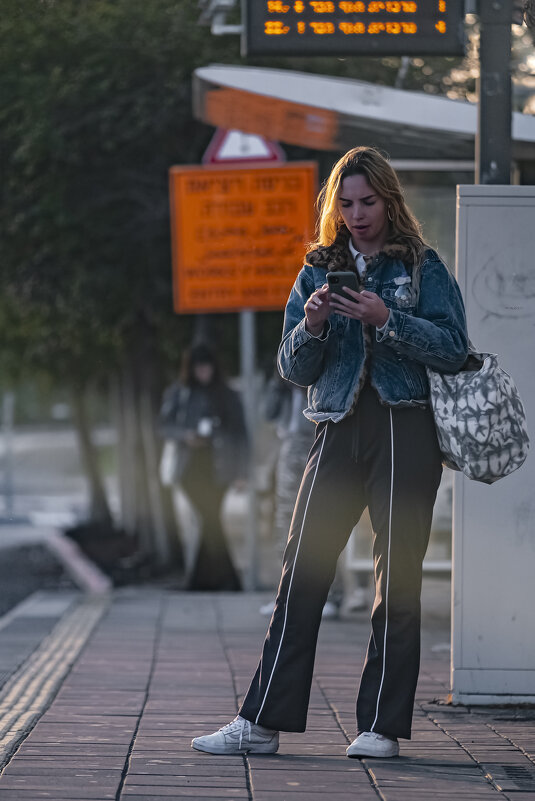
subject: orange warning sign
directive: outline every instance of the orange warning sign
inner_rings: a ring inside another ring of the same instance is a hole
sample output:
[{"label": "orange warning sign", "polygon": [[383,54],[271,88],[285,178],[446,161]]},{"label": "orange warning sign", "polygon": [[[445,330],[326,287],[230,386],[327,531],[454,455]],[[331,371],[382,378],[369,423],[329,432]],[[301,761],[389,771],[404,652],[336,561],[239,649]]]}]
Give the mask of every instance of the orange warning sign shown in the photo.
[{"label": "orange warning sign", "polygon": [[172,167],[170,173],[171,225],[173,252],[174,306],[178,313],[238,311],[243,309],[274,310],[284,308],[291,288],[302,263],[306,245],[314,237],[314,202],[316,191],[316,164],[295,162],[291,164],[250,167]]}]

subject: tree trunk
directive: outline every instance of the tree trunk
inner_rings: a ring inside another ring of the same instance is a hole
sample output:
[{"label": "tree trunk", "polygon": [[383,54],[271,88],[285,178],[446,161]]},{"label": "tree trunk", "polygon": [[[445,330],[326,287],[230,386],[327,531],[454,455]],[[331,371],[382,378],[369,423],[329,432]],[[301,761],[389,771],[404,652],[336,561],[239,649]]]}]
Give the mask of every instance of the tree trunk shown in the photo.
[{"label": "tree trunk", "polygon": [[80,386],[74,386],[71,393],[73,410],[81,457],[89,487],[89,518],[92,522],[96,522],[111,526],[112,518],[107,497],[99,468],[97,452],[91,437],[91,429],[88,417],[85,393]]},{"label": "tree trunk", "polygon": [[119,404],[119,455],[122,520],[123,526],[128,533],[138,536],[142,550],[152,557],[153,561],[160,566],[169,565],[171,559],[176,567],[183,568],[183,559],[170,492],[159,482],[159,465],[160,449],[155,426],[155,409],[162,389],[155,368],[158,361],[150,342],[150,333],[141,324],[137,334],[137,346],[126,356],[120,376],[118,393]]},{"label": "tree trunk", "polygon": [[135,403],[132,382],[128,380],[126,370],[122,370],[116,382],[116,406],[118,441],[118,465],[120,496],[121,526],[127,534],[133,536],[137,535],[136,526],[135,470],[135,436],[136,432],[135,417]]},{"label": "tree trunk", "polygon": [[144,462],[146,470],[148,495],[152,521],[152,538],[155,558],[159,565],[165,565],[169,563],[170,553],[170,545],[165,523],[161,489],[161,484],[159,480],[159,468],[158,449],[155,437],[154,421],[155,417],[151,394],[146,387],[140,387],[139,402],[139,421],[144,454]]},{"label": "tree trunk", "polygon": [[146,474],[143,449],[140,433],[137,384],[133,360],[129,358],[125,362],[121,371],[119,386],[119,399],[120,403],[119,416],[119,458],[122,526],[127,533],[138,538],[141,551],[148,556],[152,553],[152,545],[150,511],[148,507],[148,493],[146,487]]}]

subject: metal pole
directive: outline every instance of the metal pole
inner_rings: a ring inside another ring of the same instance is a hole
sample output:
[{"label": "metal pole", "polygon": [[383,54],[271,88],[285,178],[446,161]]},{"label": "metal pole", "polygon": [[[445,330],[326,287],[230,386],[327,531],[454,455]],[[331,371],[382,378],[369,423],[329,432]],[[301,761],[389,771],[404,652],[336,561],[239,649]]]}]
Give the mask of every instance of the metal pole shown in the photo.
[{"label": "metal pole", "polygon": [[476,183],[487,184],[510,184],[511,162],[511,78],[510,71],[512,6],[513,0],[480,0],[480,63],[478,125],[476,144]]},{"label": "metal pole", "polygon": [[14,492],[13,469],[13,437],[14,415],[14,407],[15,397],[13,392],[5,392],[3,396],[2,405],[2,425],[4,444],[4,478],[5,516],[6,520],[12,519],[14,514]]},{"label": "metal pole", "polygon": [[247,487],[247,527],[248,567],[245,579],[245,588],[250,591],[257,590],[258,540],[258,502],[255,476],[256,458],[256,432],[258,422],[256,392],[256,342],[255,313],[251,310],[242,310],[240,314],[240,353],[244,408],[250,443],[250,464],[249,479]]}]

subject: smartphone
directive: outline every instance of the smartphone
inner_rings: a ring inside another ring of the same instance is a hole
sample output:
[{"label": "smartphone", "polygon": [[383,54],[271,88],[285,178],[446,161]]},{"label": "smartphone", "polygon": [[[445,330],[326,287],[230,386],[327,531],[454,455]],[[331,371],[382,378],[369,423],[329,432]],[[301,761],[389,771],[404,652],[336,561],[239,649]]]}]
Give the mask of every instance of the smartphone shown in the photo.
[{"label": "smartphone", "polygon": [[355,302],[355,298],[342,290],[342,287],[346,286],[355,291],[359,291],[358,279],[356,273],[349,271],[337,271],[333,272],[328,272],[326,277],[330,292],[334,292],[346,298]]}]

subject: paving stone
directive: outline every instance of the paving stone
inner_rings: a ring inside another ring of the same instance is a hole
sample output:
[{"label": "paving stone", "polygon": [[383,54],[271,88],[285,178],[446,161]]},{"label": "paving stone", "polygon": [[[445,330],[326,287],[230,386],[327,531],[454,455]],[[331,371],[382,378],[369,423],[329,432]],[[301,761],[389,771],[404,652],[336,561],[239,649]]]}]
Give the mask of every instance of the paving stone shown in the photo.
[{"label": "paving stone", "polygon": [[216,771],[214,775],[207,774],[201,777],[197,776],[175,775],[177,776],[150,774],[152,775],[129,774],[124,787],[137,786],[142,786],[151,788],[176,787],[183,787],[214,788],[214,795],[221,788],[239,788],[247,786],[247,778],[243,769],[241,775],[227,776],[221,776],[219,771]]},{"label": "paving stone", "polygon": [[81,777],[94,780],[98,783],[105,780],[119,784],[122,776],[122,766],[112,769],[107,769],[100,766],[91,768],[87,765],[66,765],[61,766],[56,763],[38,764],[29,765],[18,761],[7,766],[4,770],[2,776],[14,778],[24,778],[30,780],[30,777],[57,777],[62,780],[66,778],[72,778],[77,779]]},{"label": "paving stone", "polygon": [[281,733],[280,738],[280,743],[289,748],[305,746],[321,747],[325,745],[335,745],[346,748],[347,746],[347,741],[340,730],[331,733],[319,730],[314,730],[302,735],[296,735]]},{"label": "paving stone", "polygon": [[[70,794],[64,795],[53,792],[51,793],[44,791],[40,792],[32,791],[6,790],[2,789],[2,801],[34,801],[34,799],[46,799],[54,801],[54,799],[64,801],[83,801],[88,797],[77,794],[74,795]],[[109,801],[110,795],[104,796],[90,796],[88,801]]]},{"label": "paving stone", "polygon": [[76,790],[79,794],[102,795],[110,794],[114,797],[119,785],[120,777],[110,778],[106,776],[100,777],[97,772],[85,772],[81,770],[74,775],[66,776],[53,775],[31,776],[23,776],[3,775],[0,792],[11,789],[22,789],[36,791],[63,792]]},{"label": "paving stone", "polygon": [[[149,791],[147,787],[136,785],[129,783],[127,791],[122,794],[122,798],[127,797],[135,798],[141,796],[152,799],[155,796],[159,798],[181,798],[185,796],[192,795],[192,787],[160,787],[154,788],[154,791]],[[236,787],[232,788],[219,787],[215,790],[211,787],[207,797],[214,801],[223,801],[231,798],[240,799],[249,799],[249,792],[247,788]],[[206,795],[206,791],[202,794]],[[194,794],[194,798],[198,797]]]},{"label": "paving stone", "polygon": [[414,798],[418,801],[428,801],[432,798],[440,799],[440,801],[473,801],[500,801],[500,794],[491,789],[474,793],[471,789],[461,790],[463,789],[456,790],[453,796],[450,788],[444,788],[442,789],[433,787],[425,788],[385,788],[381,787],[380,790],[382,799],[386,801],[413,801]]},{"label": "paving stone", "polygon": [[222,764],[224,765],[243,764],[243,755],[208,755],[202,752],[196,751],[189,746],[180,749],[176,748],[172,749],[154,749],[140,748],[135,745],[132,754],[137,757],[151,759],[156,758],[181,760],[185,764],[202,764],[206,770],[208,765]]},{"label": "paving stone", "polygon": [[520,791],[521,792],[508,793],[507,796],[511,801],[534,801],[535,797],[533,792],[529,793]]},{"label": "paving stone", "polygon": [[126,736],[131,736],[136,726],[136,722],[135,718],[131,718],[121,717],[122,718],[108,719],[104,718],[100,721],[95,722],[92,718],[83,721],[53,722],[46,720],[41,721],[39,727],[39,732],[47,736],[67,737],[71,737],[75,738],[80,732],[100,734],[101,733],[112,734],[117,737]]},{"label": "paving stone", "polygon": [[101,788],[92,789],[83,787],[79,788],[52,788],[48,790],[34,788],[28,789],[22,789],[15,787],[4,786],[3,782],[0,786],[2,801],[32,801],[35,799],[50,799],[53,801],[63,801],[68,798],[71,801],[115,801],[116,796],[116,792]]},{"label": "paving stone", "polygon": [[54,704],[54,707],[46,713],[46,720],[53,722],[66,722],[75,720],[80,721],[90,718],[94,719],[102,717],[131,717],[137,719],[142,710],[142,703],[137,707],[131,704],[121,706],[103,703],[87,705],[72,703],[72,705],[62,704]]},{"label": "paving stone", "polygon": [[66,745],[74,739],[76,743],[83,744],[115,744],[128,746],[131,740],[131,734],[124,734],[108,730],[97,732],[86,732],[75,735],[71,733],[65,733],[62,735],[49,734],[39,731],[29,736],[32,743],[42,745]]},{"label": "paving stone", "polygon": [[278,788],[298,790],[301,792],[306,790],[319,792],[321,790],[328,795],[331,790],[339,792],[350,787],[354,787],[363,785],[370,786],[369,776],[364,772],[360,773],[352,772],[323,772],[316,771],[312,773],[294,770],[284,772],[264,770],[254,772],[252,782],[254,791],[262,789],[273,789]]},{"label": "paving stone", "polygon": [[27,771],[29,775],[31,772],[51,769],[55,770],[68,769],[74,770],[80,768],[85,768],[89,770],[115,770],[122,771],[125,761],[124,757],[113,757],[101,756],[96,758],[92,757],[86,757],[82,759],[68,755],[63,757],[56,755],[51,756],[41,755],[39,757],[33,756],[16,755],[11,761],[3,774],[7,774],[9,770],[15,770]]},{"label": "paving stone", "polygon": [[333,773],[340,772],[354,773],[366,775],[365,768],[360,760],[349,760],[345,755],[337,757],[293,756],[279,754],[268,758],[252,755],[248,755],[248,761],[254,772],[269,770],[277,770],[290,772],[306,770],[307,772],[316,771]]},{"label": "paving stone", "polygon": [[152,777],[157,776],[201,777],[209,775],[212,771],[221,777],[240,777],[244,776],[245,771],[243,763],[238,766],[226,766],[219,764],[209,772],[204,765],[196,765],[185,766],[178,761],[156,759],[148,760],[131,759],[130,768],[128,773],[129,777],[135,777],[147,775]]},{"label": "paving stone", "polygon": [[176,751],[184,751],[191,750],[191,736],[179,738],[175,737],[165,737],[160,734],[152,736],[143,735],[136,738],[136,749],[143,749],[147,751],[157,751],[161,750]]},{"label": "paving stone", "polygon": [[[125,757],[128,752],[128,745],[119,745],[114,742],[108,743],[74,743],[70,742],[60,743],[56,742],[35,744],[28,739],[22,745],[17,754],[18,758],[28,757],[37,758],[44,756],[56,756],[65,757],[72,756],[76,758],[80,758],[84,756],[91,758],[111,756],[120,756]],[[1,776],[0,778],[0,788],[1,786]]]},{"label": "paving stone", "polygon": [[[153,795],[148,795],[138,792],[139,788],[135,788],[135,791],[131,793],[126,791],[121,794],[121,801],[125,799],[130,799],[130,801],[169,801],[169,796]],[[182,801],[220,801],[219,799],[215,799],[213,794],[203,795],[197,793],[193,794],[182,794],[175,796]],[[224,798],[227,801],[243,801],[244,798],[248,798],[249,796],[235,794]]]},{"label": "paving stone", "polygon": [[353,800],[357,795],[360,800],[360,798],[372,798],[377,801],[378,797],[369,784],[365,787],[358,785],[344,785],[346,786],[335,785],[331,788],[326,785],[320,785],[315,787],[307,786],[300,786],[294,785],[290,780],[285,787],[260,788],[254,790],[254,800],[265,797],[273,800],[288,799],[295,801],[305,801],[309,798],[320,798],[324,799],[332,797],[338,801],[348,801]]},{"label": "paving stone", "polygon": [[469,755],[457,748],[448,752],[437,750],[430,750],[425,752],[421,752],[417,750],[413,752],[403,749],[399,760],[410,760],[410,763],[431,770],[437,767],[452,767],[455,769],[470,768],[472,767],[477,768],[477,764]]},{"label": "paving stone", "polygon": [[500,790],[507,792],[528,791],[535,794],[535,765],[525,758],[523,762],[517,761],[506,764],[502,763],[493,763],[487,762],[483,764],[483,768]]},{"label": "paving stone", "polygon": [[87,714],[75,709],[63,712],[61,716],[58,714],[58,710],[54,708],[43,715],[40,720],[41,727],[45,728],[49,725],[69,729],[88,726],[94,728],[101,726],[106,727],[124,728],[126,730],[131,731],[136,728],[139,715],[125,714],[112,714],[111,712],[107,714],[100,710],[94,714]]},{"label": "paving stone", "polygon": [[[197,734],[210,733],[231,720],[256,666],[267,623],[257,614],[261,599],[225,595],[165,593],[143,589],[119,591],[109,614],[103,618],[50,707],[26,739],[0,778],[0,801],[108,801],[115,798],[125,764],[129,768],[120,801],[166,801],[171,798],[219,801],[325,801],[331,796],[337,801],[432,801],[500,801],[535,801],[535,793],[527,792],[530,763],[521,749],[535,749],[535,723],[528,715],[522,720],[519,710],[478,710],[447,706],[433,701],[447,691],[449,655],[430,652],[430,645],[449,641],[447,621],[434,620],[430,631],[424,630],[421,673],[411,741],[401,741],[401,757],[396,760],[347,760],[344,750],[355,735],[355,695],[369,635],[368,615],[349,622],[332,622],[321,626],[315,675],[312,688],[307,733],[282,733],[277,755],[215,756],[191,750],[190,741]],[[158,632],[159,608],[164,609],[162,629]],[[490,785],[486,772],[506,793]],[[381,795],[371,785],[375,780]]]},{"label": "paving stone", "polygon": [[406,781],[400,780],[378,780],[377,785],[380,791],[388,795],[388,791],[390,791],[390,797],[395,798],[397,792],[409,791],[414,794],[427,794],[427,798],[430,798],[437,793],[442,792],[448,794],[450,799],[455,799],[462,796],[477,798],[489,795],[496,797],[497,794],[494,788],[486,782],[476,783],[462,782],[454,783],[450,780],[441,782],[433,779],[428,779],[418,783],[407,780]]}]

